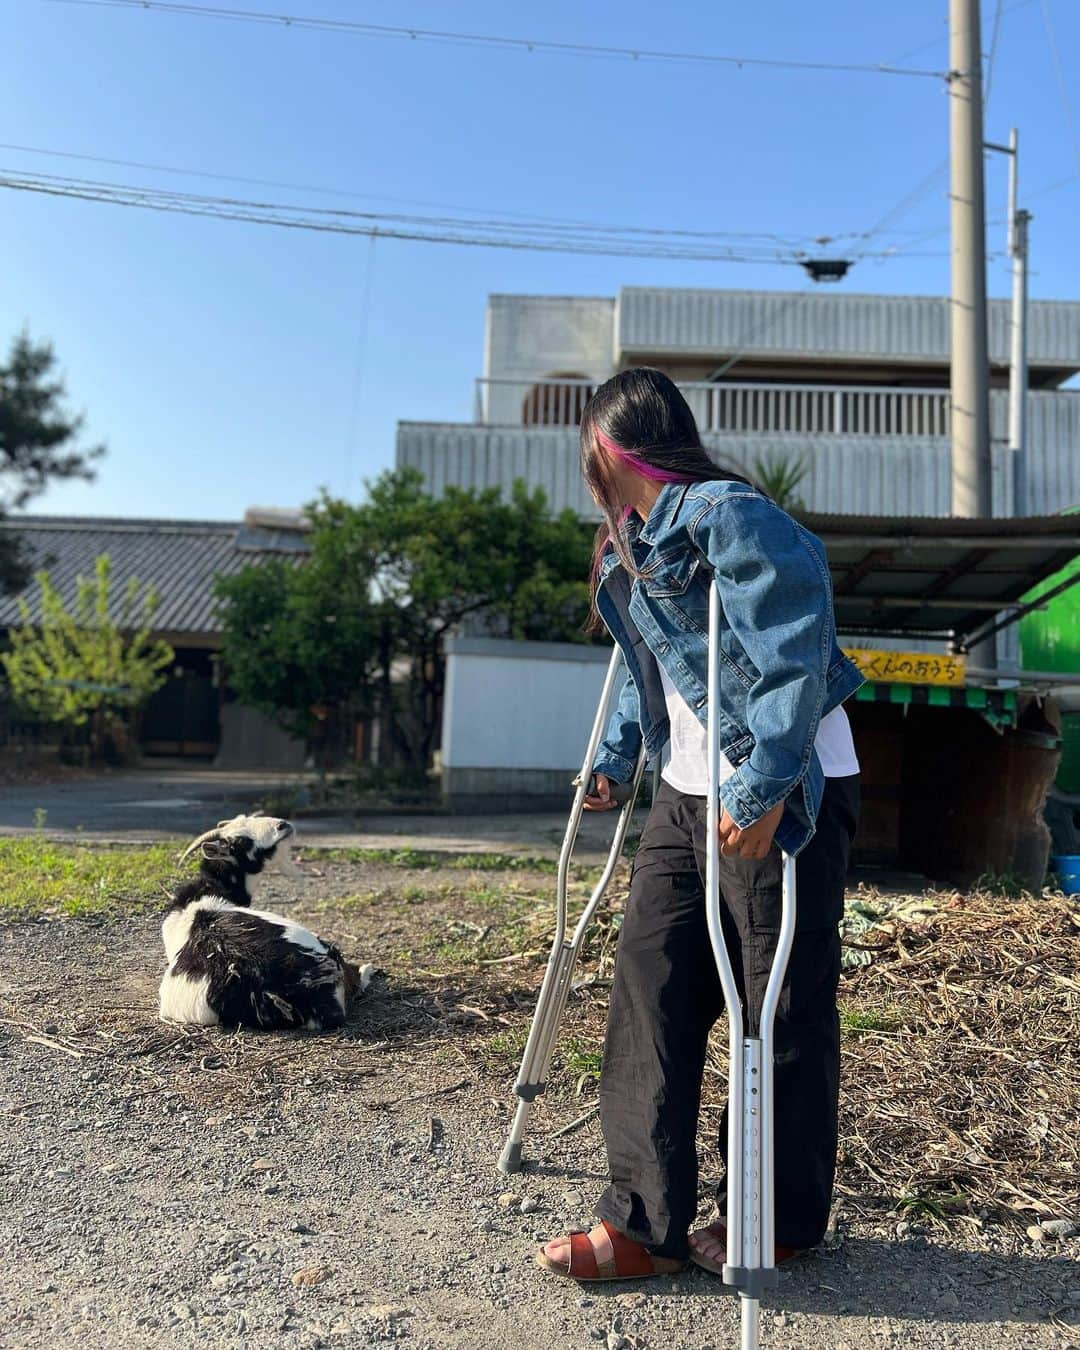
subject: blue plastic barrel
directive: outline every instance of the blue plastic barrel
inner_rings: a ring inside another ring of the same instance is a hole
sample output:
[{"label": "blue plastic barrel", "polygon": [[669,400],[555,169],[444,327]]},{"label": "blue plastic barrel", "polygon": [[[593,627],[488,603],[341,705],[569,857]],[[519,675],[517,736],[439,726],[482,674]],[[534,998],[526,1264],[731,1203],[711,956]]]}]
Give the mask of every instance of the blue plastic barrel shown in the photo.
[{"label": "blue plastic barrel", "polygon": [[1056,878],[1063,892],[1070,894],[1080,893],[1080,855],[1055,855],[1049,859],[1050,871]]}]

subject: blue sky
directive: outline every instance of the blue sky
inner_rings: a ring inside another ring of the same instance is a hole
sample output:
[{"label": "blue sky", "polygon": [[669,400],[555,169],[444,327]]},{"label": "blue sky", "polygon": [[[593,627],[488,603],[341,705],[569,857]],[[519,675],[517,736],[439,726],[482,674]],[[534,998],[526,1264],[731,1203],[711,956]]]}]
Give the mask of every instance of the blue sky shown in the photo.
[{"label": "blue sky", "polygon": [[[365,38],[116,8],[8,0],[0,8],[0,138],[6,143],[369,193],[345,206],[426,212],[388,199],[646,226],[819,235],[869,229],[919,186],[947,154],[947,100],[942,83],[914,78],[624,62]],[[32,506],[36,512],[231,518],[252,504],[300,505],[324,486],[355,497],[367,477],[392,464],[396,420],[468,420],[482,360],[485,301],[489,291],[612,295],[625,284],[801,288],[796,267],[544,255],[317,235],[2,191],[0,203],[0,346],[21,329],[56,343],[74,406],[87,412],[87,435],[109,446],[96,484],[58,485]],[[439,3],[423,0],[284,0],[292,14],[597,44],[946,68],[946,0],[713,3]],[[1020,126],[1022,194],[1032,212],[1032,296],[1080,300],[1080,144],[1057,85],[1043,10],[1048,6],[1076,118],[1080,118],[1080,6],[1073,0],[1004,0],[986,131],[996,141]],[[944,293],[948,287],[946,178],[943,173],[880,244],[937,255],[861,261],[844,288],[863,292]],[[46,157],[3,148],[0,166],[193,191],[330,205],[335,198]],[[988,216],[1004,215],[1005,165],[994,156],[988,166]],[[990,293],[1009,293],[1007,262],[990,263]],[[1004,227],[991,226],[990,249],[1001,252]],[[983,0],[988,35],[996,0]],[[912,232],[943,231],[914,245]]]}]

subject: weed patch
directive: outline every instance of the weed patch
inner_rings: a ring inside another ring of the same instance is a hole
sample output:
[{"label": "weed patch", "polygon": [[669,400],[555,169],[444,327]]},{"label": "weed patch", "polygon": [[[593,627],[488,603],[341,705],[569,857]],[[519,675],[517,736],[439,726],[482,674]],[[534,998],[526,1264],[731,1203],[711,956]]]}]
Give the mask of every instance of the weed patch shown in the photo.
[{"label": "weed patch", "polygon": [[38,834],[0,840],[0,918],[30,918],[53,914],[83,917],[140,910],[166,903],[161,881],[175,873],[176,846],[170,842],[137,847],[104,847],[57,842]]},{"label": "weed patch", "polygon": [[473,871],[524,871],[536,873],[554,873],[557,869],[556,861],[550,859],[499,853],[456,853],[407,847],[392,849],[353,847],[323,849],[305,845],[304,856],[316,856],[324,861],[368,863],[414,870],[443,869]]}]

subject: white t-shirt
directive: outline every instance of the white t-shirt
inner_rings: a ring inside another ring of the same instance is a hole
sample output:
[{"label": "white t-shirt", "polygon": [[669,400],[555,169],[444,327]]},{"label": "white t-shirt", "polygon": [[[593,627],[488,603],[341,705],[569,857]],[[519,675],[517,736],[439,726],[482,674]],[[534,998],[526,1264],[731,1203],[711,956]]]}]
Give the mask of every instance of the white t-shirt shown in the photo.
[{"label": "white t-shirt", "polygon": [[[666,703],[671,735],[662,755],[661,777],[679,791],[692,795],[706,796],[708,786],[706,729],[672,683],[662,665],[658,662]],[[859,769],[849,721],[842,704],[821,719],[814,743],[825,777],[843,777],[858,773]],[[736,772],[721,750],[718,782],[723,783]]]}]

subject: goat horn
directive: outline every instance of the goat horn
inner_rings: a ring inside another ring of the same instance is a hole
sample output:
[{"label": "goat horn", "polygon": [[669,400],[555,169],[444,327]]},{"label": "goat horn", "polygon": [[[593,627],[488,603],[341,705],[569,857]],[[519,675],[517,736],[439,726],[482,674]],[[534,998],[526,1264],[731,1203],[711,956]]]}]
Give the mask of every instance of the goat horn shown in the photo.
[{"label": "goat horn", "polygon": [[182,865],[191,854],[202,844],[206,841],[212,838],[220,837],[220,827],[216,827],[205,832],[192,841],[178,858],[178,865]]}]

